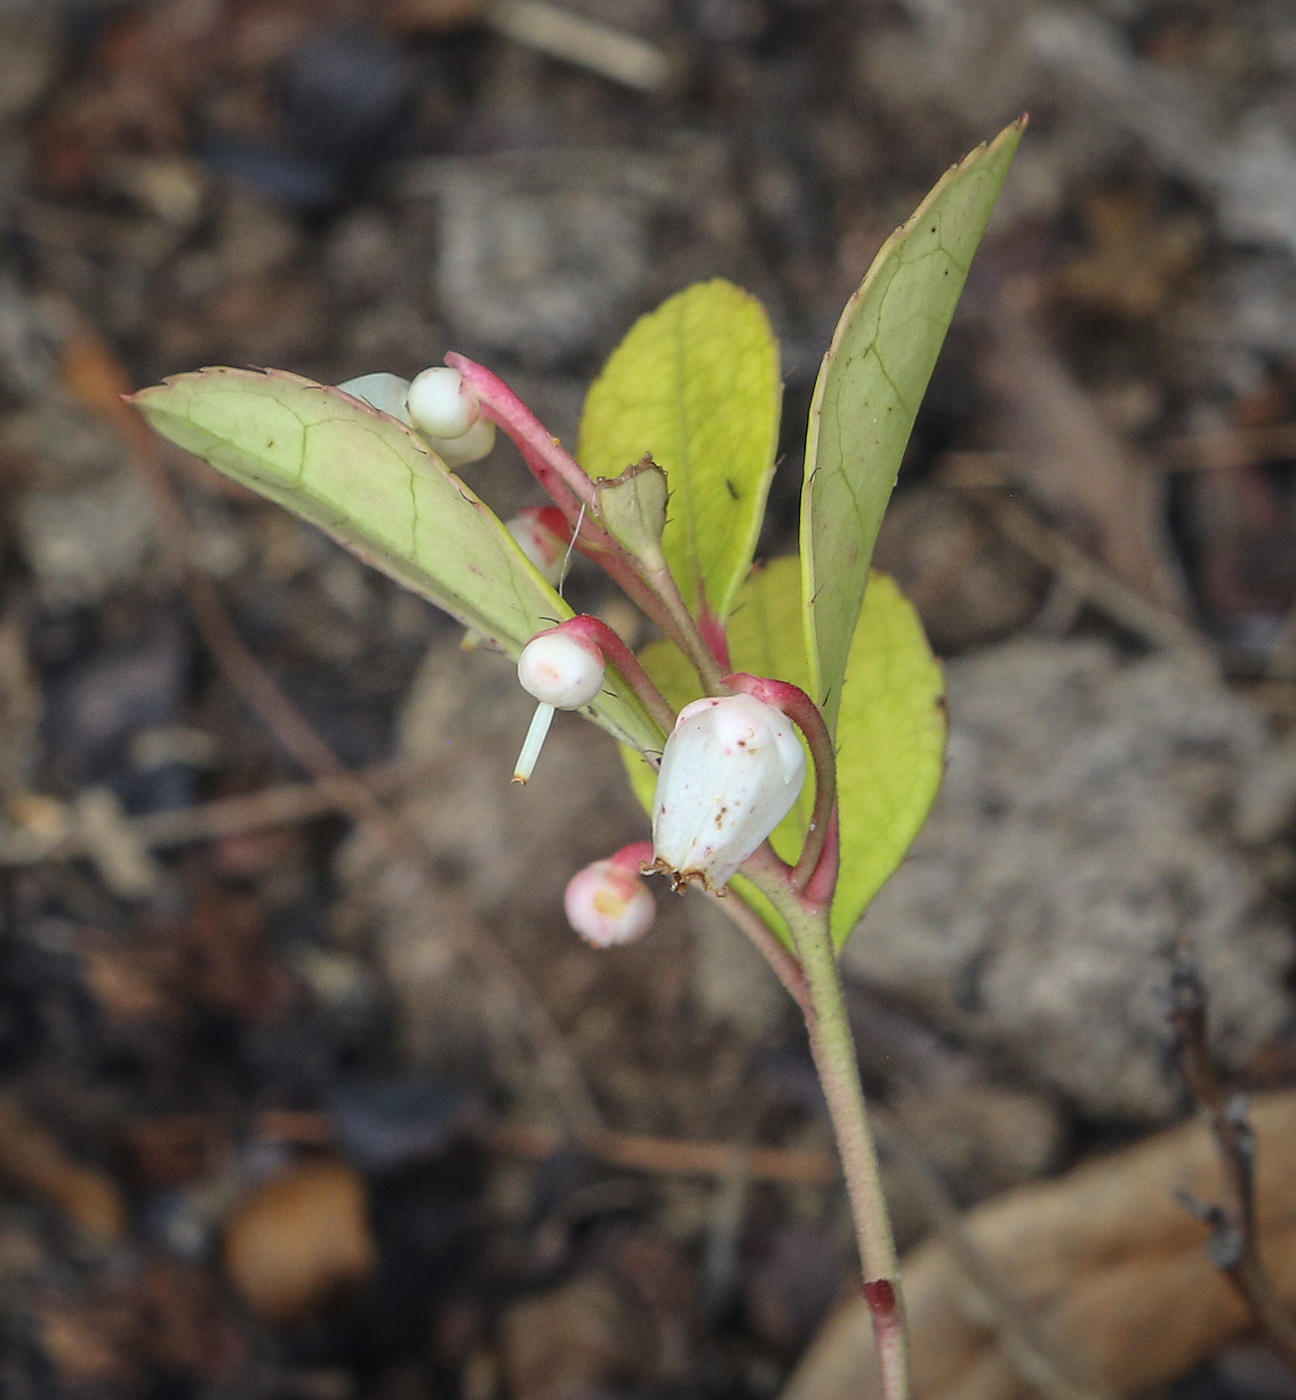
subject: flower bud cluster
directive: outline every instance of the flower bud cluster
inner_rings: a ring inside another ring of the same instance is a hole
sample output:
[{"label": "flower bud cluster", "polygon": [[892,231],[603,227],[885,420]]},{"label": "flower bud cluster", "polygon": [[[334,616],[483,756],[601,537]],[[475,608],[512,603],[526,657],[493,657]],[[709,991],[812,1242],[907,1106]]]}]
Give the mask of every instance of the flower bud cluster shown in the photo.
[{"label": "flower bud cluster", "polygon": [[351,379],[337,387],[414,429],[452,470],[479,460],[491,452],[495,437],[495,423],[481,415],[479,403],[458,370],[442,366],[423,370],[412,382],[390,373],[374,373]]}]

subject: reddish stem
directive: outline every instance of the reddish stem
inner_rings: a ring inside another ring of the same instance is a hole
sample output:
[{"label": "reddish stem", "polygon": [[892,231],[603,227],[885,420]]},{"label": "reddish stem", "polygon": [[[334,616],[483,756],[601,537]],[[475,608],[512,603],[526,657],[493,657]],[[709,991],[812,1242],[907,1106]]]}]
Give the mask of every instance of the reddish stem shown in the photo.
[{"label": "reddish stem", "polygon": [[706,600],[703,596],[699,603],[697,614],[697,625],[704,642],[722,671],[728,671],[732,665],[724,625],[712,612]]},{"label": "reddish stem", "polygon": [[725,678],[724,684],[739,693],[745,693],[783,712],[795,723],[805,737],[815,766],[816,790],[809,830],[799,858],[789,877],[790,886],[807,903],[824,908],[830,903],[835,889],[839,854],[835,752],[831,735],[819,709],[805,692],[791,683],[752,676],[747,673],[736,673]]},{"label": "reddish stem", "polygon": [[626,845],[607,858],[613,865],[630,870],[637,874],[644,874],[646,866],[650,865],[653,859],[653,847],[651,841],[641,841]]},{"label": "reddish stem", "polygon": [[[840,835],[838,810],[835,805],[828,819],[824,837],[822,851],[814,868],[801,890],[802,896],[806,902],[817,907],[828,908],[834,898],[840,870]],[[792,879],[794,889],[796,876],[794,871]]]},{"label": "reddish stem", "polygon": [[590,643],[599,649],[605,660],[620,672],[642,703],[649,714],[668,737],[675,725],[675,711],[648,675],[639,661],[612,628],[595,616],[582,614],[568,619],[548,632],[566,632]]},{"label": "reddish stem", "polygon": [[597,520],[595,485],[576,461],[547,430],[520,398],[493,372],[453,351],[445,355],[446,363],[459,371],[478,397],[483,412],[515,443],[529,469],[561,510],[574,536],[575,547],[601,567],[687,656],[690,652],[682,630],[652,584],[643,578],[640,568]]},{"label": "reddish stem", "polygon": [[517,445],[534,474],[574,525],[581,503],[589,510],[595,506],[594,483],[575,460],[545,428],[538,418],[506,384],[489,370],[457,353],[451,352],[445,356],[446,363],[457,370],[478,397],[487,416],[498,424]]},{"label": "reddish stem", "polygon": [[890,1390],[885,1381],[892,1376],[903,1376],[907,1368],[906,1352],[907,1348],[904,1330],[903,1315],[898,1294],[892,1281],[886,1278],[863,1281],[862,1291],[871,1313],[881,1372],[884,1379],[884,1389]]}]

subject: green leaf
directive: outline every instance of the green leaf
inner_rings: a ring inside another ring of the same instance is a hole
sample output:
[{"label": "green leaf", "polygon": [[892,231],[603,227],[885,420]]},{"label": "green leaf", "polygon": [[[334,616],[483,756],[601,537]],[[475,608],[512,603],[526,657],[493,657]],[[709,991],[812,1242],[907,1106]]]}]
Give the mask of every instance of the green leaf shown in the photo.
[{"label": "green leaf", "polygon": [[[916,612],[889,577],[874,572],[849,651],[837,735],[842,862],[832,919],[833,937],[840,948],[879,889],[892,874],[925,821],[941,781],[946,730],[941,669],[933,657]],[[801,628],[800,568],[797,559],[788,556],[753,574],[740,594],[728,631],[735,669],[785,680],[806,688],[809,672]],[[678,708],[700,695],[692,668],[669,642],[657,642],[646,648],[640,659],[665,695]],[[773,835],[774,848],[788,861],[796,860],[807,828],[814,793],[809,782],[799,802]],[[636,794],[650,812],[656,775],[638,754],[624,753]],[[747,881],[738,876],[733,885],[763,913],[785,942],[791,943],[778,916]]]},{"label": "green leaf", "polygon": [[846,306],[818,376],[810,412],[800,526],[806,642],[815,697],[832,728],[836,723],[848,653],[866,588],[875,540],[914,422],[972,260],[1023,131],[1024,118],[951,169],[932,190],[912,217],[884,243],[862,284]]},{"label": "green leaf", "polygon": [[777,446],[781,396],[778,346],[761,303],[726,281],[716,280],[687,288],[638,321],[612,355],[585,400],[578,457],[591,477],[616,477],[648,453],[666,471],[672,494],[663,548],[687,604],[695,612],[704,598],[714,616],[724,619],[749,569],[761,525]]},{"label": "green leaf", "polygon": [[[158,432],[246,486],[321,528],[369,563],[444,609],[505,653],[515,657],[534,634],[572,615],[572,611],[524,556],[498,518],[407,427],[342,392],[285,372],[215,368],[178,376],[134,396],[135,404]],[[608,687],[587,713],[612,734],[637,749],[659,750],[663,736],[619,677],[609,671]]]}]

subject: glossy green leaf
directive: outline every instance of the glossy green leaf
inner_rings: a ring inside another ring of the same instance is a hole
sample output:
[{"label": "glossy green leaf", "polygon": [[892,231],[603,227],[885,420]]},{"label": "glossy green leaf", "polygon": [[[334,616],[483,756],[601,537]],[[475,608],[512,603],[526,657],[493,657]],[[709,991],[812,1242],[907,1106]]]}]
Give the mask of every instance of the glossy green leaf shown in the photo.
[{"label": "glossy green leaf", "polygon": [[[943,679],[916,613],[889,576],[874,573],[848,655],[837,734],[842,866],[832,917],[833,936],[840,948],[878,890],[896,869],[927,816],[941,781],[946,728],[942,697]],[[729,626],[734,668],[807,686],[809,672],[801,628],[800,570],[796,558],[780,558],[752,575],[740,595]],[[669,700],[678,707],[698,697],[697,681],[687,662],[670,643],[658,642],[645,649],[641,659]],[[788,862],[796,859],[808,824],[813,795],[809,783],[800,801],[774,834],[774,847]],[[627,766],[639,798],[650,812],[656,775],[637,754],[626,753]],[[781,921],[755,889],[740,876],[733,883],[788,941]]]},{"label": "glossy green leaf", "polygon": [[885,242],[863,282],[845,308],[819,374],[811,405],[800,528],[806,643],[815,697],[833,727],[842,701],[842,681],[868,579],[874,543],[922,399],[975,252],[1024,129],[1024,118],[947,172],[908,221]]},{"label": "glossy green leaf", "polygon": [[648,453],[666,471],[671,491],[670,516],[663,539],[664,552],[689,607],[696,610],[703,597],[714,616],[725,618],[748,571],[761,525],[777,446],[781,396],[778,346],[761,303],[728,282],[717,280],[689,287],[640,319],[614,352],[586,399],[580,433],[579,460],[592,477],[616,477]]},{"label": "glossy green leaf", "polygon": [[[571,615],[572,611],[525,557],[497,517],[409,428],[342,392],[284,372],[217,368],[181,375],[135,395],[135,404],[158,432],[246,486],[318,526],[365,560],[439,606],[505,653],[515,657],[534,634]],[[619,739],[638,749],[659,750],[662,735],[620,678],[609,671],[608,688],[590,708],[591,717]]]}]

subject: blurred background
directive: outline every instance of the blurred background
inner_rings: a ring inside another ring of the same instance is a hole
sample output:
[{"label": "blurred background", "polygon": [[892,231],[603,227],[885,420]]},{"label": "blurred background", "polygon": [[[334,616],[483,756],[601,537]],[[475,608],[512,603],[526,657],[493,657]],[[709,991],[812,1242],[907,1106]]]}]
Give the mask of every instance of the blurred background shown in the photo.
[{"label": "blurred background", "polygon": [[[851,1005],[911,1282],[921,1396],[1291,1400],[1296,1386],[1205,1252],[1220,1186],[1192,1112],[1171,1012],[1176,957],[1199,978],[1223,1085],[1258,1096],[1261,1234],[1279,1293],[1296,1304],[1296,1036],[1291,988],[1296,787],[1296,10],[1274,0],[483,0],[3,0],[0,35],[0,1387],[5,1396],[580,1400],[584,1397],[845,1400],[872,1391],[849,1225],[803,1034],[774,981],[713,905],[663,896],[655,930],[634,947],[596,953],[565,928],[560,894],[575,869],[646,833],[609,740],[564,715],[526,791],[507,785],[530,706],[500,658],[462,650],[456,627],[294,520],[143,434],[118,393],[203,364],[279,366],[329,383],[379,370],[410,376],[455,349],[490,364],[571,444],[586,384],[635,316],[695,279],[726,276],[762,298],[783,344],[786,421],[762,556],[793,550],[806,407],[835,319],[883,241],[948,165],[1026,110],[1033,118],[930,389],[877,553],[920,609],[948,672],[952,731],[947,785],[924,835],[847,950]],[[464,475],[503,516],[539,498],[510,445]],[[579,564],[569,596],[633,635],[636,618]]]}]

